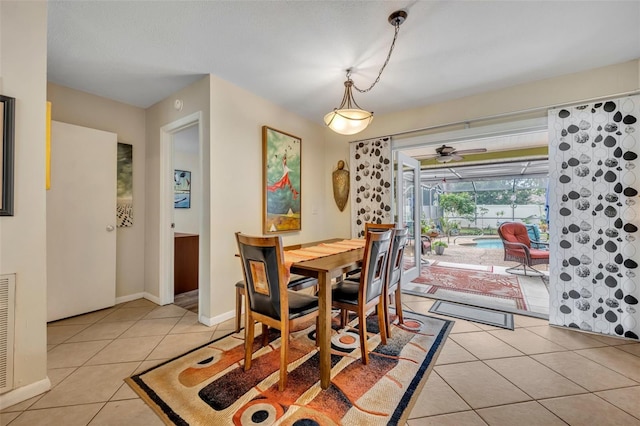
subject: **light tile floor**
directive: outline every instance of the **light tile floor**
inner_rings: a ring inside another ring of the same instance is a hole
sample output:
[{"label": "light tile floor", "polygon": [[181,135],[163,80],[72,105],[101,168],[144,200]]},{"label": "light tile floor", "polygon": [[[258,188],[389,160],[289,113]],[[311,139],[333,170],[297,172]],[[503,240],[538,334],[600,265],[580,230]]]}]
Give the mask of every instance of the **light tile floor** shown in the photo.
[{"label": "light tile floor", "polygon": [[[458,319],[409,417],[408,426],[435,425],[640,425],[640,343],[550,327],[544,320],[516,315],[514,332]],[[0,414],[0,424],[13,426],[66,425],[159,425],[163,424],[143,401],[122,382],[124,378],[230,332],[234,327],[232,320],[211,328],[198,324],[196,314],[173,305],[159,307],[143,298],[100,311],[48,324],[48,374],[53,386],[49,392],[3,410]],[[427,314],[433,301],[415,296],[403,295],[404,308]]]}]

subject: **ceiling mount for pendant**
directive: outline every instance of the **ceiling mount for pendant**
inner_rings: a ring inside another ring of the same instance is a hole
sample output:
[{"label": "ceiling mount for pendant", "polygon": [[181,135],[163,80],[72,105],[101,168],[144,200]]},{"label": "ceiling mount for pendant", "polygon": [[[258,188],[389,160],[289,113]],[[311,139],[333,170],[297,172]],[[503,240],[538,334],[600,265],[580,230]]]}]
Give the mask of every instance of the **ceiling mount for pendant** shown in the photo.
[{"label": "ceiling mount for pendant", "polygon": [[326,125],[334,131],[340,134],[346,135],[350,135],[358,133],[363,130],[369,125],[373,118],[373,112],[369,112],[360,108],[353,97],[352,88],[354,88],[361,93],[365,93],[371,90],[379,81],[382,73],[388,63],[396,42],[400,26],[406,19],[408,15],[407,11],[403,10],[394,11],[388,18],[388,22],[395,27],[394,37],[386,59],[380,70],[376,79],[367,89],[361,89],[357,87],[351,78],[352,67],[346,70],[346,76],[347,80],[344,82],[345,90],[342,101],[339,107],[325,115],[324,120]]}]

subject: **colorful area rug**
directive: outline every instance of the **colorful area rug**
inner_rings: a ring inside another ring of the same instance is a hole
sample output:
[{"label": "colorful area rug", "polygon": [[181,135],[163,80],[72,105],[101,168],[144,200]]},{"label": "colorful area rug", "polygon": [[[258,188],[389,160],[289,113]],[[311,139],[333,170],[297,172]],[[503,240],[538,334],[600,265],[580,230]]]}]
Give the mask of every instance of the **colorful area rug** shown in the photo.
[{"label": "colorful area rug", "polygon": [[403,286],[403,292],[440,300],[445,300],[485,308],[541,318],[548,318],[548,313],[529,302],[521,284],[525,279],[528,285],[538,285],[545,294],[546,288],[542,278],[538,277],[522,277],[510,274],[502,274],[486,272],[486,266],[471,265],[459,267],[455,264],[436,263],[423,267],[420,276],[411,282]]},{"label": "colorful area rug", "polygon": [[370,361],[367,366],[361,363],[357,331],[333,329],[331,361],[331,383],[328,389],[322,390],[319,383],[319,355],[315,343],[315,320],[306,328],[292,334],[290,347],[288,385],[283,392],[278,392],[279,364],[279,336],[275,330],[270,333],[270,345],[260,348],[261,336],[255,338],[252,368],[248,372],[243,371],[244,346],[243,333],[233,334],[214,341],[158,366],[126,379],[127,383],[149,404],[165,423],[179,425],[248,425],[277,423],[283,425],[388,425],[404,425],[454,322],[405,311],[405,323],[392,325],[391,336],[386,345],[381,345],[375,314],[368,319]]}]

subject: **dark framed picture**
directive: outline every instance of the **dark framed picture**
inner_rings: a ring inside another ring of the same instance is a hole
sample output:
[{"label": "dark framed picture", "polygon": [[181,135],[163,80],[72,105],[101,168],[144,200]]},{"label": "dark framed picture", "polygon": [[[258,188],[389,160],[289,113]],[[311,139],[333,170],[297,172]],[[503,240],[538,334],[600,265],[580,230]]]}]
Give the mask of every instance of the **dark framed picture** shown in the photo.
[{"label": "dark framed picture", "polygon": [[301,139],[292,135],[263,125],[263,233],[268,234],[301,231]]},{"label": "dark framed picture", "polygon": [[190,208],[191,196],[191,172],[182,170],[174,170],[174,208]]},{"label": "dark framed picture", "polygon": [[116,211],[117,218],[116,223],[117,227],[129,227],[133,226],[133,176],[132,172],[133,162],[133,145],[118,142],[117,147],[117,213]]},{"label": "dark framed picture", "polygon": [[0,146],[0,216],[13,216],[14,184],[14,128],[15,98],[0,95],[0,133],[2,136],[2,142]]}]

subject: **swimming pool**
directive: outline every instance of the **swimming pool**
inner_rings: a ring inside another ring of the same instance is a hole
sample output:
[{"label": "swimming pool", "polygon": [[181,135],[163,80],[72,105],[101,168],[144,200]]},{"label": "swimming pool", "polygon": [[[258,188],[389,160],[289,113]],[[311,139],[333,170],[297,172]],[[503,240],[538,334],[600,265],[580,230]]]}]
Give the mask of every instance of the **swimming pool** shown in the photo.
[{"label": "swimming pool", "polygon": [[475,246],[476,248],[495,249],[502,249],[503,247],[502,241],[499,239],[477,239],[479,240],[475,240],[476,244]]}]

